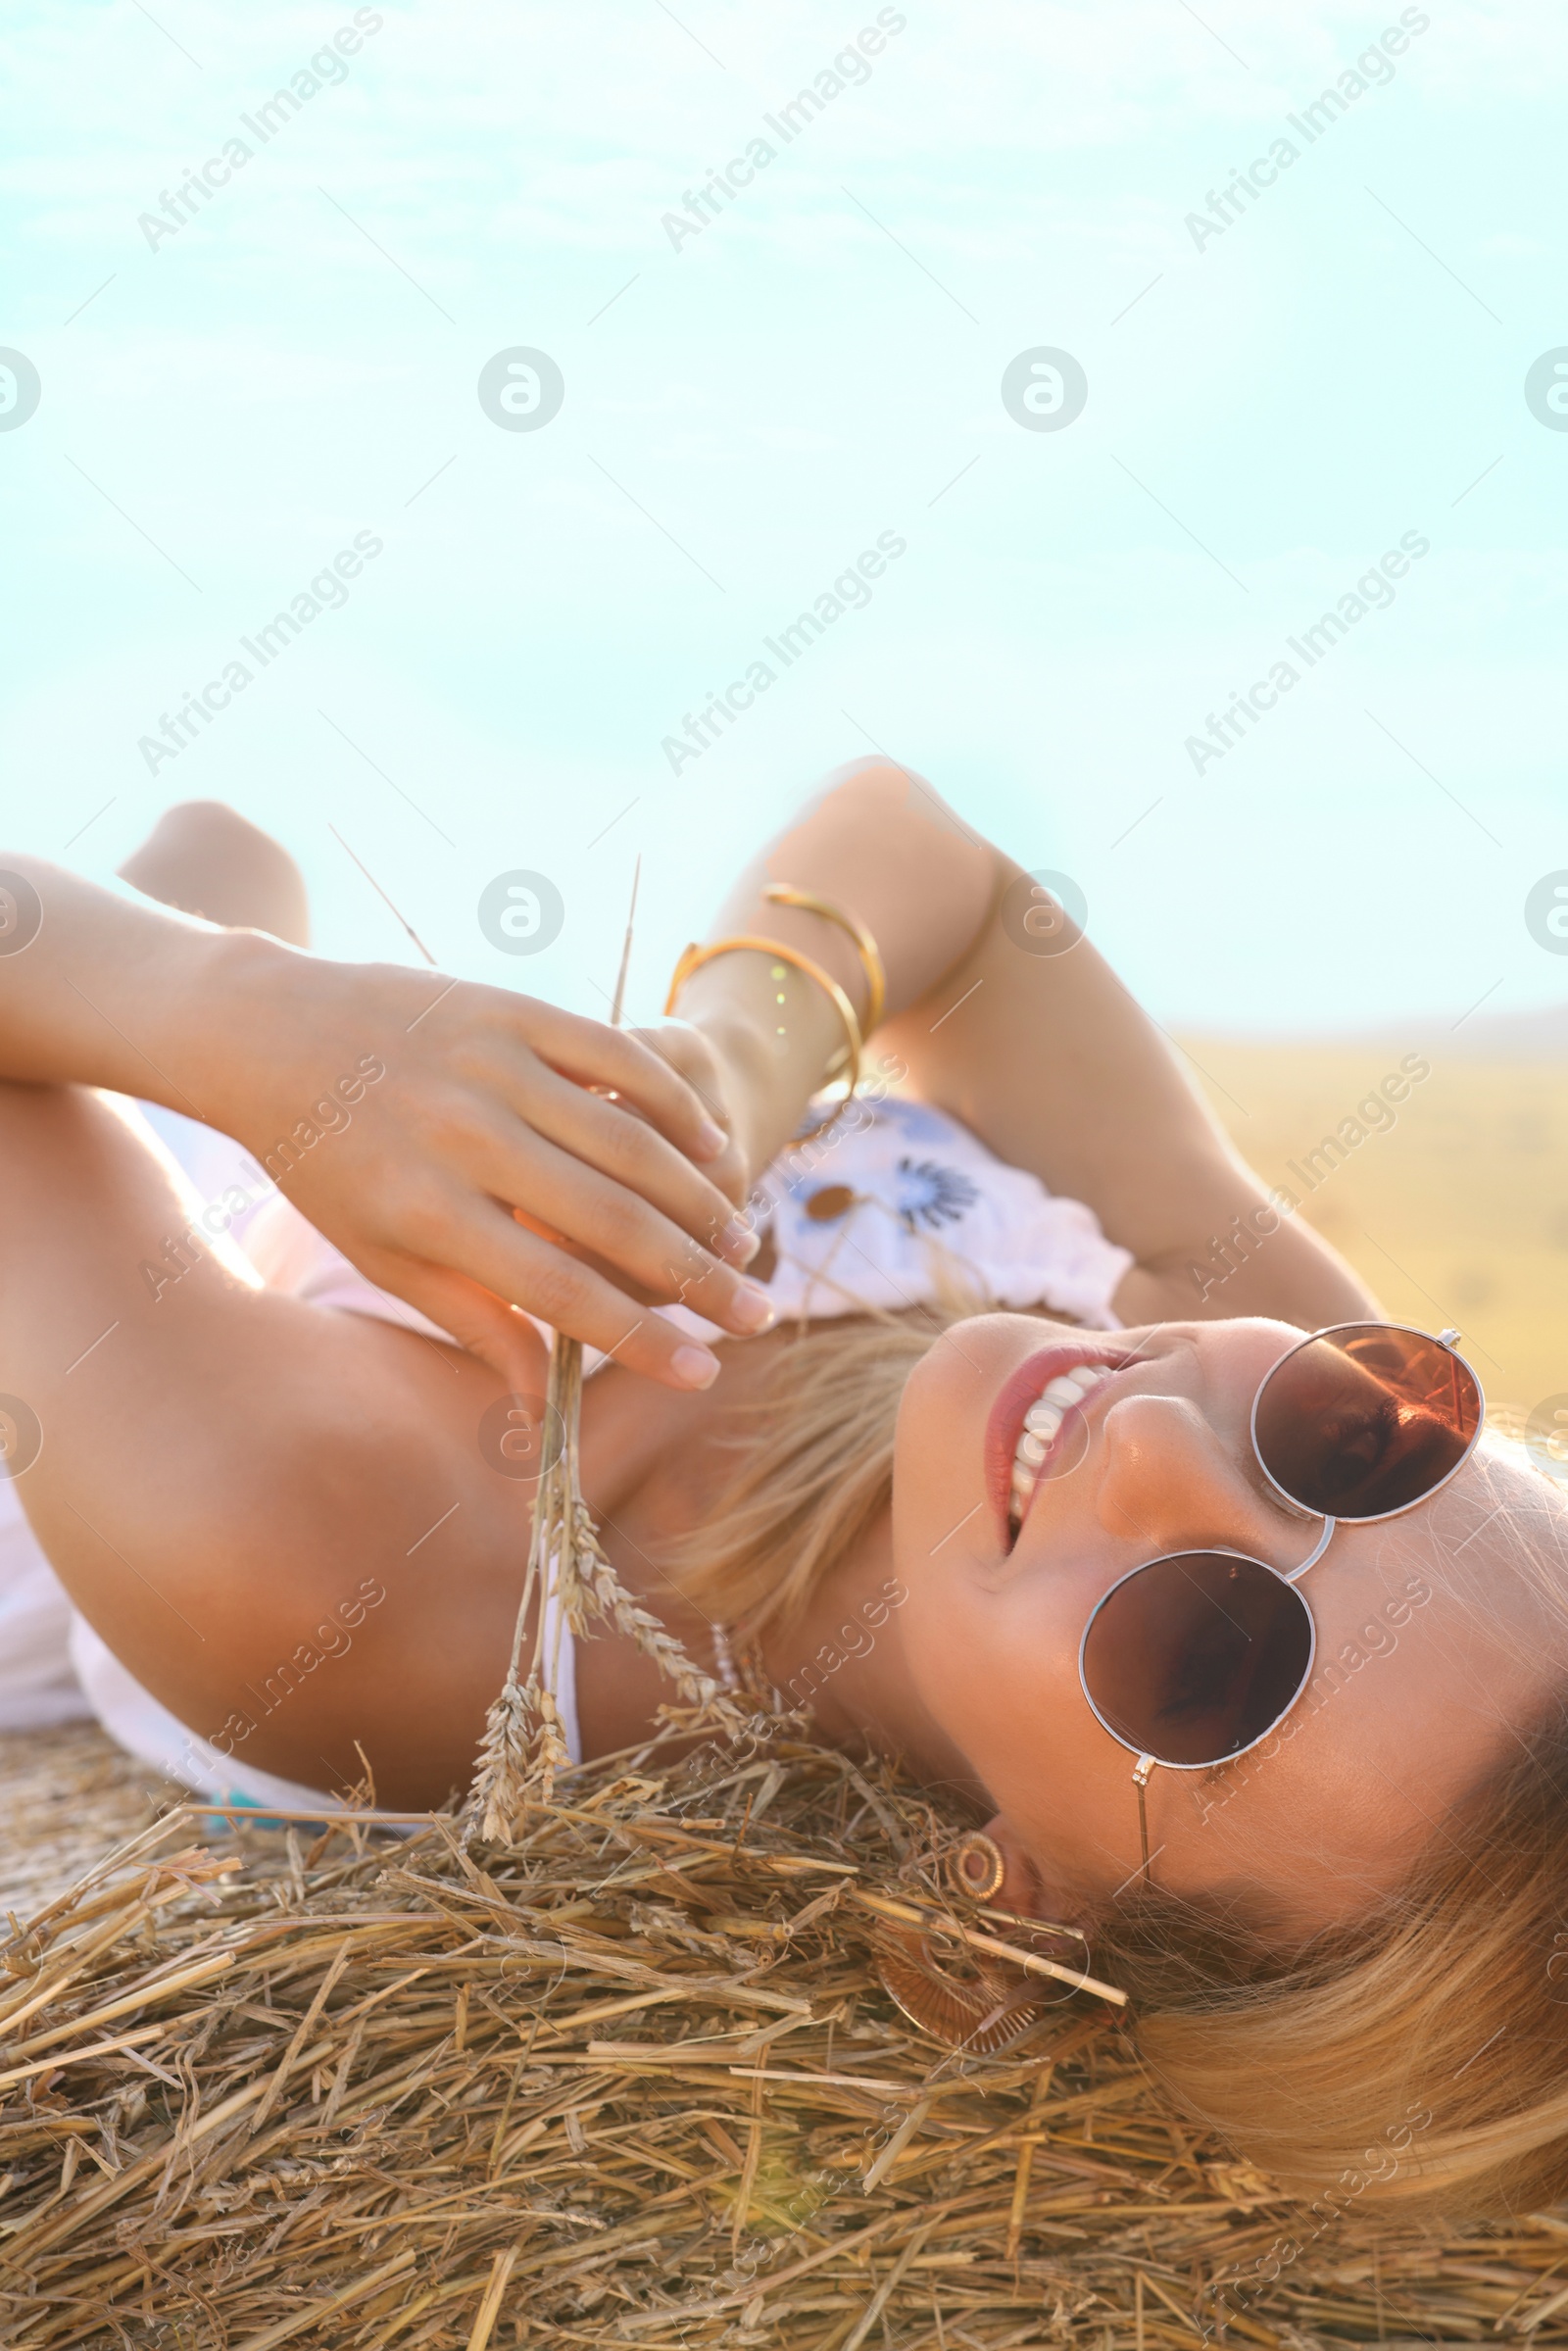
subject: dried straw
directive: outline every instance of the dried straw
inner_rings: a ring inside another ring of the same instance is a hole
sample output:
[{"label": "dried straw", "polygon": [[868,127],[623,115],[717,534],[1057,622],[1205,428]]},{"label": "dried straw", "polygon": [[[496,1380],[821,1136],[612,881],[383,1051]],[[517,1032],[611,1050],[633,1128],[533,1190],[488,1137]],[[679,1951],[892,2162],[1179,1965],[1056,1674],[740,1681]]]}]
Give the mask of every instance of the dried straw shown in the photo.
[{"label": "dried straw", "polygon": [[1462,2233],[1380,2236],[1352,2211],[1327,2233],[1167,2112],[1141,2073],[1115,2010],[1068,1991],[1004,2057],[944,2051],[908,2028],[880,1988],[875,1942],[886,1904],[943,1911],[937,1857],[953,1827],[913,1790],[760,1721],[746,1739],[663,1765],[654,1748],[563,1774],[514,1845],[467,1844],[456,1820],[436,1819],[405,1844],[350,1821],[212,1839],[188,1805],[7,1944],[0,2014],[0,2341],[24,2351],[98,2342],[258,2351],[286,2342],[357,2351],[422,2345],[783,2346],[803,2351],[1026,2344],[1198,2345],[1214,2331],[1214,2287],[1291,2237],[1301,2247],[1271,2287],[1233,2299],[1228,2341],[1279,2345],[1568,2337],[1568,2224],[1544,2218]]}]

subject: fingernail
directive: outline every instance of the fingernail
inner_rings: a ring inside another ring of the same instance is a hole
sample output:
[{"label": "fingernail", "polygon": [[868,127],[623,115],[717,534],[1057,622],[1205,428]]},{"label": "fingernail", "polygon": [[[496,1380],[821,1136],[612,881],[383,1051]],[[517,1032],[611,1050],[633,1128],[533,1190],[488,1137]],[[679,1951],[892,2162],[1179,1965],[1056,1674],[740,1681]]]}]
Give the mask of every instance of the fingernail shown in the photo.
[{"label": "fingernail", "polygon": [[697,1133],[697,1155],[703,1159],[711,1159],[719,1155],[726,1147],[728,1139],[723,1129],[710,1117],[705,1114],[700,1121]]},{"label": "fingernail", "polygon": [[776,1309],[766,1291],[757,1284],[748,1281],[738,1284],[732,1301],[728,1319],[746,1333],[758,1333],[769,1327],[776,1320]]},{"label": "fingernail", "polygon": [[683,1386],[702,1391],[711,1385],[720,1368],[719,1358],[708,1349],[699,1346],[685,1345],[676,1349],[670,1359],[671,1367]]},{"label": "fingernail", "polygon": [[722,1237],[725,1251],[731,1262],[743,1265],[749,1263],[761,1248],[761,1236],[740,1218],[731,1219],[724,1229]]}]

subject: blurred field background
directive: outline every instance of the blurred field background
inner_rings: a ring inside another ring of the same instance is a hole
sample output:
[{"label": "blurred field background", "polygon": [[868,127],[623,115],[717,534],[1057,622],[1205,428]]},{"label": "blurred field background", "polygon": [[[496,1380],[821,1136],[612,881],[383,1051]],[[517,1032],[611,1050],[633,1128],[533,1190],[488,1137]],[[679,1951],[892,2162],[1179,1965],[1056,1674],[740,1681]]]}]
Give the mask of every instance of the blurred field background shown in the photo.
[{"label": "blurred field background", "polygon": [[[1463,1045],[1412,1023],[1404,1033],[1328,1042],[1244,1040],[1187,1034],[1181,1041],[1207,1098],[1243,1154],[1269,1185],[1287,1185],[1303,1199],[1300,1213],[1350,1261],[1393,1317],[1432,1330],[1454,1323],[1487,1392],[1490,1418],[1513,1435],[1536,1404],[1568,1389],[1568,1010],[1477,1023]],[[1309,1195],[1286,1165],[1319,1145],[1409,1052],[1430,1059],[1432,1072],[1397,1107],[1396,1126],[1372,1133]]]}]

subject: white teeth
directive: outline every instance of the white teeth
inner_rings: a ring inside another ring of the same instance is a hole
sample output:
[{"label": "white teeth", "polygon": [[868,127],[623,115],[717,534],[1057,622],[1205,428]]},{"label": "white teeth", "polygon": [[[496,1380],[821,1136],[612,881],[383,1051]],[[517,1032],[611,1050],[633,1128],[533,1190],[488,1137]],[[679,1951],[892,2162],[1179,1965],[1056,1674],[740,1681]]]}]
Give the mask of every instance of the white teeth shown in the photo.
[{"label": "white teeth", "polygon": [[1027,1411],[1011,1469],[1011,1519],[1015,1528],[1021,1523],[1051,1444],[1058,1434],[1067,1410],[1080,1402],[1116,1368],[1110,1365],[1082,1364],[1049,1382],[1043,1396]]}]

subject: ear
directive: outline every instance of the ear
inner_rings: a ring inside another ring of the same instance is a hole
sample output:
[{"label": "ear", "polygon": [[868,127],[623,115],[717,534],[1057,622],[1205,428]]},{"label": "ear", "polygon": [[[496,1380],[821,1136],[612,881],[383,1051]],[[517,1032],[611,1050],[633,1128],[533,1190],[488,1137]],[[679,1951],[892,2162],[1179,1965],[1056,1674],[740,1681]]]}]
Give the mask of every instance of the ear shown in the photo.
[{"label": "ear", "polygon": [[994,1907],[1048,1923],[1089,1932],[1092,1924],[1092,1910],[1081,1892],[1046,1881],[1029,1854],[1019,1835],[1005,1815],[999,1813],[984,1823],[983,1832],[1001,1850],[1006,1868],[1003,1884],[990,1900]]}]

